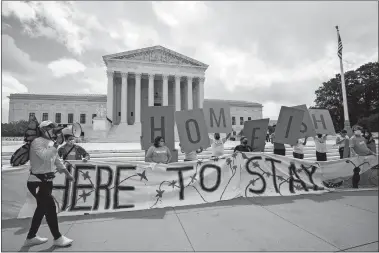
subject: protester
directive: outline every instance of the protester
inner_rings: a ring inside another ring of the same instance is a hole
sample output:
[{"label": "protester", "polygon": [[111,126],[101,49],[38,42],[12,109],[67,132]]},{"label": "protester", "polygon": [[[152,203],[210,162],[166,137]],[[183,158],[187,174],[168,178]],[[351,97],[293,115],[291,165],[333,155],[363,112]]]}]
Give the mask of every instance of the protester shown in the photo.
[{"label": "protester", "polygon": [[266,142],[270,142],[270,134],[269,130],[267,130],[266,137]]},{"label": "protester", "polygon": [[349,145],[350,149],[351,157],[358,156],[363,156],[374,155],[375,153],[367,147],[366,143],[366,139],[362,136],[362,127],[358,126],[355,126],[353,129],[354,135],[350,138]]},{"label": "protester", "polygon": [[316,157],[317,161],[327,161],[327,156],[326,152],[327,152],[326,142],[327,138],[327,134],[321,135],[323,134],[317,134],[317,136],[315,136],[314,140],[316,148]]},{"label": "protester", "polygon": [[67,128],[66,128],[62,130],[63,135],[66,143],[61,147],[58,149],[58,153],[59,157],[63,159],[64,161],[69,160],[82,160],[83,162],[87,162],[90,158],[90,157],[87,151],[83,148],[81,146],[75,145],[75,137],[74,137],[71,129]]},{"label": "protester", "polygon": [[304,139],[299,139],[297,140],[297,144],[293,146],[293,157],[299,159],[304,159],[304,146],[306,145],[308,136]]},{"label": "protester", "polygon": [[368,128],[364,133],[364,135],[363,135],[366,140],[366,144],[367,146],[372,152],[376,154],[377,153],[376,144],[372,134],[370,130],[369,132]]},{"label": "protester", "polygon": [[240,145],[238,145],[234,148],[234,152],[238,151],[241,152],[252,152],[252,147],[248,145],[248,141],[247,137],[243,136],[240,139]]},{"label": "protester", "polygon": [[271,143],[274,144],[274,154],[284,156],[286,155],[286,152],[285,145],[281,143],[276,143],[275,140],[275,133],[276,125],[273,125],[273,129],[274,131],[271,136]]},{"label": "protester", "polygon": [[201,153],[203,150],[203,148],[198,149],[190,152],[184,152],[184,151],[180,143],[179,142],[179,146],[181,147],[181,152],[185,154],[185,158],[184,161],[193,161],[197,160],[197,154]]},{"label": "protester", "polygon": [[52,140],[57,137],[55,129],[57,125],[50,121],[43,121],[39,126],[42,135],[32,141],[29,154],[30,156],[30,175],[27,183],[27,187],[31,194],[35,197],[37,204],[32,220],[30,229],[27,236],[24,246],[30,247],[31,246],[46,243],[49,239],[36,236],[44,216],[45,217],[50,230],[54,238],[54,246],[64,247],[70,245],[73,241],[60,233],[59,228],[55,202],[52,195],[53,183],[53,178],[55,177],[54,168],[55,166],[59,173],[65,173],[68,179],[72,181],[73,177],[59,159],[57,149],[59,144],[56,141],[53,146],[49,146]]},{"label": "protester", "polygon": [[214,136],[214,140],[211,139],[212,157],[216,157],[223,156],[224,154],[224,144],[229,138],[231,134],[232,133],[227,134],[227,135],[224,139],[223,137],[220,141],[220,135],[219,133],[215,133]]},{"label": "protester", "polygon": [[347,135],[347,131],[346,130],[342,130],[340,136],[337,136],[336,141],[336,145],[340,146],[339,147],[340,160],[341,159],[343,159],[344,150],[345,146],[345,141],[350,139],[349,138]]},{"label": "protester", "polygon": [[157,136],[154,141],[153,145],[149,148],[146,154],[146,161],[149,162],[160,163],[164,163],[166,164],[170,162],[172,157],[171,153],[168,147],[166,146],[165,145],[165,141],[163,137],[159,136]]}]

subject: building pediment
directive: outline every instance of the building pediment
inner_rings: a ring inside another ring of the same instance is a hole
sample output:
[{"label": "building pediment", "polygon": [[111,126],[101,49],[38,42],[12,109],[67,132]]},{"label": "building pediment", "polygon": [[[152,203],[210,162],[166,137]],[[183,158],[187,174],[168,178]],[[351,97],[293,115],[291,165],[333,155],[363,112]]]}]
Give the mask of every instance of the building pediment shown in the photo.
[{"label": "building pediment", "polygon": [[109,55],[103,56],[103,58],[106,64],[110,60],[119,60],[135,62],[145,62],[154,63],[167,64],[187,66],[197,67],[208,68],[208,65],[186,56],[161,46],[156,46],[140,49]]}]

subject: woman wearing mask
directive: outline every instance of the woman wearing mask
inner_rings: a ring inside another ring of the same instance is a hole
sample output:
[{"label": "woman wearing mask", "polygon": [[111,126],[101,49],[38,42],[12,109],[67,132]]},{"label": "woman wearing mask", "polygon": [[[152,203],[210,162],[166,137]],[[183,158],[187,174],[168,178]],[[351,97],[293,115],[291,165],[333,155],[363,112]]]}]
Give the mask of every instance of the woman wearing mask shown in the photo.
[{"label": "woman wearing mask", "polygon": [[57,137],[55,129],[58,127],[52,121],[44,121],[38,126],[42,135],[32,141],[29,154],[30,162],[30,175],[27,183],[27,187],[31,194],[36,198],[37,206],[33,216],[31,226],[26,239],[24,246],[29,247],[35,245],[46,243],[49,239],[36,236],[44,216],[45,217],[50,230],[54,238],[54,245],[57,246],[64,247],[70,245],[73,241],[60,233],[59,228],[55,202],[52,194],[53,184],[53,180],[55,176],[55,168],[60,173],[65,173],[67,178],[72,181],[73,177],[59,159],[57,149],[60,141],[54,142],[53,146],[48,145],[56,138],[60,139],[62,136]]},{"label": "woman wearing mask", "polygon": [[153,146],[151,146],[148,150],[146,154],[146,161],[148,162],[161,163],[168,164],[171,160],[172,157],[169,149],[165,144],[164,138],[160,136],[159,136],[155,138]]},{"label": "woman wearing mask", "polygon": [[374,155],[375,153],[368,148],[366,144],[366,140],[363,136],[362,131],[362,127],[358,126],[356,126],[353,128],[354,134],[350,139],[349,144],[351,155],[351,157],[358,156],[363,156]]},{"label": "woman wearing mask", "polygon": [[251,146],[248,145],[248,139],[244,136],[243,135],[240,139],[241,144],[236,146],[234,149],[234,152],[238,151],[241,152],[252,152],[252,150]]},{"label": "woman wearing mask", "polygon": [[85,149],[80,146],[76,145],[75,144],[75,138],[72,133],[71,129],[67,128],[66,128],[62,130],[62,133],[66,142],[62,147],[58,149],[58,153],[59,157],[63,159],[64,161],[69,160],[82,160],[83,162],[87,162],[90,158],[89,154],[87,153]]},{"label": "woman wearing mask", "polygon": [[196,161],[197,159],[197,154],[201,153],[203,150],[203,148],[198,149],[194,151],[188,152],[189,153],[184,152],[184,151],[180,143],[179,142],[180,149],[181,147],[181,152],[185,154],[184,162],[185,161]]},{"label": "woman wearing mask", "polygon": [[225,143],[229,138],[231,134],[232,133],[227,134],[226,138],[222,138],[220,141],[220,135],[219,133],[215,133],[214,136],[214,140],[211,139],[212,157],[216,157],[223,156],[224,154],[224,145]]},{"label": "woman wearing mask", "polygon": [[340,146],[339,147],[340,160],[341,159],[343,159],[343,157],[345,146],[345,141],[350,139],[349,138],[347,135],[347,131],[346,130],[342,130],[340,136],[337,136],[336,141],[336,145]]},{"label": "woman wearing mask", "polygon": [[376,144],[372,134],[371,131],[367,130],[364,133],[364,137],[366,140],[366,144],[369,149],[374,153],[376,154],[377,153]]},{"label": "woman wearing mask", "polygon": [[327,156],[326,152],[327,152],[326,142],[327,138],[327,134],[323,135],[321,134],[317,134],[317,135],[314,139],[315,144],[316,148],[316,157],[317,161],[327,161]]},{"label": "woman wearing mask", "polygon": [[298,139],[297,144],[293,146],[293,157],[299,159],[304,159],[304,146],[306,145],[308,136],[304,139]]}]

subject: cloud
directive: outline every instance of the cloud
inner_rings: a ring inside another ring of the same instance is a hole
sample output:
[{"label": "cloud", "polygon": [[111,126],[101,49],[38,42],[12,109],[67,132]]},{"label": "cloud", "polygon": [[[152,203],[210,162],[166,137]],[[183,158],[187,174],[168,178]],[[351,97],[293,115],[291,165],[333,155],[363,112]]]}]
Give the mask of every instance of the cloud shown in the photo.
[{"label": "cloud", "polygon": [[67,46],[67,48],[76,54],[80,55],[83,51],[85,47],[92,43],[89,39],[89,30],[94,29],[102,29],[102,27],[95,17],[91,15],[86,15],[81,12],[77,12],[72,2],[58,2],[45,1],[41,2],[4,2],[3,5],[5,10],[2,15],[8,16],[13,15],[19,18],[22,23],[23,23],[25,31],[30,35],[35,37],[42,36],[54,39]]},{"label": "cloud", "polygon": [[167,25],[173,27],[182,27],[191,24],[201,24],[209,12],[208,8],[204,2],[194,1],[174,1],[176,2],[153,1],[152,4],[153,9],[158,19]]},{"label": "cloud", "polygon": [[7,72],[3,72],[2,75],[2,122],[8,122],[9,108],[9,100],[8,96],[12,93],[24,93],[28,92],[28,88],[23,84],[21,83],[9,73]]},{"label": "cloud", "polygon": [[78,72],[83,72],[86,68],[82,63],[74,59],[71,59],[63,58],[52,62],[48,64],[48,68],[52,71],[53,75],[58,78],[71,74],[80,73]]}]

